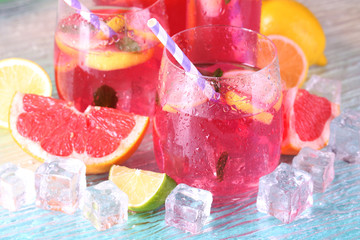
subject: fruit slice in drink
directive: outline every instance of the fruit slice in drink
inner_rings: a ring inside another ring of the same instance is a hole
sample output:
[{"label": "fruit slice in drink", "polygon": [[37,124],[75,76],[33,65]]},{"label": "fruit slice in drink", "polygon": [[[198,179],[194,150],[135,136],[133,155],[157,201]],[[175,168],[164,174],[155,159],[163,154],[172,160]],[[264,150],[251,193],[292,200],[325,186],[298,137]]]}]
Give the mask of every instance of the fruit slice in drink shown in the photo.
[{"label": "fruit slice in drink", "polygon": [[113,164],[120,164],[129,158],[139,145],[145,133],[149,123],[149,118],[128,113],[110,108],[94,107],[90,106],[82,113],[76,110],[72,103],[64,101],[31,94],[27,94],[17,93],[14,97],[11,105],[10,116],[10,131],[14,139],[23,150],[39,160],[43,161],[47,159],[57,157],[66,159],[69,158],[76,158],[82,160],[86,164],[88,174],[100,173],[107,172]]}]

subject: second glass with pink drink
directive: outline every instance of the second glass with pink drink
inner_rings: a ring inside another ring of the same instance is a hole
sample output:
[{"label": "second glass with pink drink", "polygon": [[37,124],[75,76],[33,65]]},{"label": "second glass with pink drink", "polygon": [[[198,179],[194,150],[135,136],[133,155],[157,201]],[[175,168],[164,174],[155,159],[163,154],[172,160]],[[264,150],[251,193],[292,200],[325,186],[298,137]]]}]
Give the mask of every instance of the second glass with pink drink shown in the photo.
[{"label": "second glass with pink drink", "polygon": [[238,194],[257,187],[259,178],[275,169],[279,162],[280,154],[280,143],[282,135],[282,96],[278,62],[275,47],[271,41],[261,34],[246,29],[228,26],[203,26],[186,30],[177,34],[172,37],[179,46],[200,71],[206,81],[221,97],[217,100],[208,99],[197,84],[198,75],[185,72],[177,63],[168,51],[163,54],[160,78],[153,129],[154,150],[159,168],[180,183],[185,183],[192,186],[208,190],[217,196],[226,196]]},{"label": "second glass with pink drink", "polygon": [[146,21],[152,17],[156,17],[167,29],[168,25],[164,0],[117,0],[113,1],[99,0],[93,1],[85,0],[81,1],[94,15],[112,29],[116,34],[110,37],[100,31],[95,25],[84,18],[85,10],[78,11],[66,4],[63,0],[59,0],[57,26],[55,36],[55,52],[54,57],[56,86],[60,98],[74,102],[78,110],[84,111],[88,105],[96,105],[116,108],[142,115],[150,116],[154,113],[155,92],[163,47],[146,25]]}]

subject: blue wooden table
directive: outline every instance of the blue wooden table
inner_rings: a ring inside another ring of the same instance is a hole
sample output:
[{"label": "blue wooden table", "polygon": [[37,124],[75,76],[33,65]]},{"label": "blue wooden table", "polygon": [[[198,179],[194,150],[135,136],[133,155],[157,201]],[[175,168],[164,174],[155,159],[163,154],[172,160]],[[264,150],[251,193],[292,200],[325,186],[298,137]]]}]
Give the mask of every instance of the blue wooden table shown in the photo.
[{"label": "blue wooden table", "polygon": [[[153,212],[138,214],[130,214],[127,224],[114,227],[104,232],[97,232],[88,221],[83,218],[79,212],[71,216],[56,212],[47,211],[29,206],[18,212],[9,212],[0,207],[0,239],[56,239],[60,238],[75,239],[234,239],[360,239],[360,165],[337,161],[335,165],[335,178],[332,184],[325,193],[314,195],[314,206],[302,214],[299,219],[290,224],[283,224],[274,218],[258,212],[255,205],[256,197],[256,192],[251,192],[238,196],[240,200],[231,201],[222,206],[217,205],[213,207],[209,221],[201,233],[195,235],[191,235],[165,225],[163,208]],[[342,82],[342,109],[359,107],[360,100],[360,0],[348,0],[344,1],[332,0],[301,0],[318,18],[324,29],[327,39],[327,45],[325,53],[328,59],[328,64],[323,67],[310,67],[309,76],[315,74]],[[0,8],[0,59],[12,57],[18,57],[30,59],[41,65],[50,75],[54,84],[53,55],[53,39],[56,17],[57,0],[33,0],[22,6],[11,9]],[[7,129],[0,129],[0,163],[11,161],[26,167],[34,169],[38,166],[37,162],[19,148],[13,141]],[[149,132],[139,149],[125,165],[132,167],[157,171],[152,150],[151,133]],[[88,176],[88,183],[92,184],[106,178],[106,175]],[[57,96],[55,86],[52,95]],[[283,161],[290,161],[288,157]]]}]

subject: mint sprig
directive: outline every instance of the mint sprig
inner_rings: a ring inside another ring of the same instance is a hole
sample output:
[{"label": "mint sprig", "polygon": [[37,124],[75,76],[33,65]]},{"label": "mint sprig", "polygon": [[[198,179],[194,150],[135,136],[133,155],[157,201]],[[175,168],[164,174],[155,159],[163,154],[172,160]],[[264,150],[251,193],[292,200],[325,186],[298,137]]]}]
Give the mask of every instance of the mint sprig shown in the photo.
[{"label": "mint sprig", "polygon": [[120,51],[129,52],[138,52],[142,49],[141,48],[138,43],[133,39],[127,36],[124,36],[124,37],[120,39],[115,43],[116,45]]},{"label": "mint sprig", "polygon": [[103,85],[97,89],[95,93],[94,91],[93,97],[94,105],[97,106],[113,108],[117,108],[116,107],[118,100],[117,96],[116,95],[116,91],[111,87],[107,85]]},{"label": "mint sprig", "polygon": [[[220,92],[220,88],[221,86],[219,80],[212,79],[210,83],[214,88],[214,89],[216,92]],[[211,75],[213,77],[221,77],[223,76],[223,72],[221,68],[217,68]]]},{"label": "mint sprig", "polygon": [[224,175],[224,171],[228,158],[228,152],[225,151],[224,153],[223,151],[219,158],[216,165],[216,171],[217,179],[219,182],[223,181]]}]

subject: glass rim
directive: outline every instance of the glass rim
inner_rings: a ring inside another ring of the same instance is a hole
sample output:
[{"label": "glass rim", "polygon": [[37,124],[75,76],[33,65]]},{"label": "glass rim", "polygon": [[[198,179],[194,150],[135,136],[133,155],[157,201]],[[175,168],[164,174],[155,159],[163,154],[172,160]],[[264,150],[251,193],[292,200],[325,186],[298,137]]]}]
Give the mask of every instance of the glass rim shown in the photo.
[{"label": "glass rim", "polygon": [[[161,2],[164,2],[164,0],[154,0],[154,2],[148,6],[144,8],[136,8],[136,10],[126,12],[122,13],[118,13],[115,15],[122,15],[124,16],[132,14],[141,14],[141,12],[146,11],[153,8],[158,4]],[[67,4],[66,3],[64,0],[59,0],[57,1],[63,2],[64,5],[70,8],[76,12],[88,12],[84,10],[79,11],[73,7]],[[101,16],[105,16],[114,15],[114,13],[97,13],[95,14],[101,17]],[[113,5],[104,6],[104,7],[112,7],[112,6],[120,8],[119,7],[121,6]],[[101,6],[103,5],[94,5],[94,7]],[[94,8],[88,8],[91,10]],[[130,5],[129,7],[131,7]],[[110,9],[112,8],[108,8]]]},{"label": "glass rim", "polygon": [[[205,25],[201,26],[198,26],[186,29],[181,31],[177,33],[170,37],[176,42],[173,38],[181,34],[201,28],[218,28],[220,27],[225,29],[226,28],[238,29],[242,31],[250,33],[255,34],[262,37],[268,41],[274,50],[274,55],[267,65],[258,70],[254,72],[250,72],[242,74],[237,76],[221,77],[206,76],[202,76],[203,78],[211,80],[216,79],[231,79],[242,78],[247,76],[251,76],[262,72],[269,68],[277,62],[278,56],[277,50],[275,44],[266,36],[256,31],[247,28],[227,25]],[[170,60],[169,55],[172,56],[170,52],[165,48],[164,49],[164,54],[167,59],[173,67],[180,70],[180,71],[185,73],[190,76],[197,77],[198,77],[198,75],[193,73],[187,72],[181,67],[174,63],[175,61]]]}]

